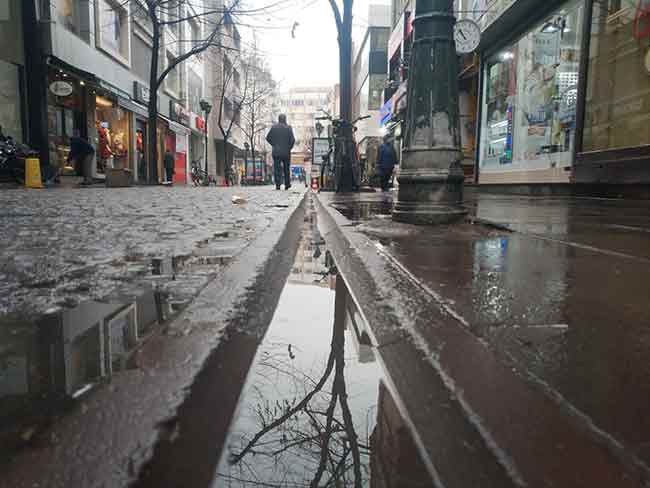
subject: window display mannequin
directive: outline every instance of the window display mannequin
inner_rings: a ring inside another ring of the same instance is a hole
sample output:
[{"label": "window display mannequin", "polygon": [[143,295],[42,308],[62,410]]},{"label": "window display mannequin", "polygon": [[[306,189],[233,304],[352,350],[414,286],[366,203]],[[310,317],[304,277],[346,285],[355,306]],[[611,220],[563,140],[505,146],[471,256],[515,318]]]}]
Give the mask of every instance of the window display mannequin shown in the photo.
[{"label": "window display mannequin", "polygon": [[144,144],[144,132],[140,129],[136,129],[136,146],[138,166],[138,174],[140,179],[145,180],[146,176],[146,166]]},{"label": "window display mannequin", "polygon": [[128,153],[125,144],[125,135],[123,131],[117,131],[113,137],[113,144],[112,149],[114,154],[114,158],[120,161],[119,166],[123,168],[127,167],[126,160]]},{"label": "window display mannequin", "polygon": [[112,167],[113,163],[112,159],[114,154],[112,147],[111,135],[108,122],[104,122],[96,121],[98,136],[98,171],[104,172],[106,167]]}]

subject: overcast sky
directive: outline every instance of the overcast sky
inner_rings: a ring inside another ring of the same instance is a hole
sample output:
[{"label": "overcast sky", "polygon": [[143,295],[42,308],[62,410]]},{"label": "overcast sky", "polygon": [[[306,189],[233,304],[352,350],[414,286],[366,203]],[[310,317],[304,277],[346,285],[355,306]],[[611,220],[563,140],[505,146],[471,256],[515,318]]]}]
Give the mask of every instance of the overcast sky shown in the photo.
[{"label": "overcast sky", "polygon": [[[266,53],[274,78],[281,83],[282,89],[298,86],[332,86],[338,82],[338,51],[336,27],[329,0],[251,0],[256,8],[275,4],[276,6],[264,13],[247,16],[242,21],[253,26],[257,36],[259,49]],[[377,4],[388,4],[388,1],[372,0],[354,0],[354,21],[355,39],[361,36],[367,26],[368,7],[370,3]],[[252,28],[247,28],[241,35],[250,39]],[[292,37],[292,28],[295,22],[299,23],[294,30],[295,37]]]}]

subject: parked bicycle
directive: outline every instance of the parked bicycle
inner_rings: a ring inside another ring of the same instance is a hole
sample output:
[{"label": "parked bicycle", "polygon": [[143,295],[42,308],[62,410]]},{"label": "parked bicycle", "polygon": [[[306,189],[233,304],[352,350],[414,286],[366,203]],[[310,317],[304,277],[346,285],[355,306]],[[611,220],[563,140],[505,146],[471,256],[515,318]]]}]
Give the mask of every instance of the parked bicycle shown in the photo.
[{"label": "parked bicycle", "polygon": [[212,179],[202,168],[202,157],[197,160],[193,160],[191,163],[191,176],[192,182],[194,186],[210,186]]},{"label": "parked bicycle", "polygon": [[329,149],[327,154],[323,156],[323,162],[321,166],[321,188],[327,190],[333,190],[337,192],[344,192],[357,191],[360,186],[360,165],[356,142],[354,138],[355,124],[360,121],[369,118],[369,115],[359,117],[351,122],[344,119],[335,118],[325,110],[320,110],[326,115],[315,118],[318,120],[330,120],[333,129],[332,136],[329,140]]}]

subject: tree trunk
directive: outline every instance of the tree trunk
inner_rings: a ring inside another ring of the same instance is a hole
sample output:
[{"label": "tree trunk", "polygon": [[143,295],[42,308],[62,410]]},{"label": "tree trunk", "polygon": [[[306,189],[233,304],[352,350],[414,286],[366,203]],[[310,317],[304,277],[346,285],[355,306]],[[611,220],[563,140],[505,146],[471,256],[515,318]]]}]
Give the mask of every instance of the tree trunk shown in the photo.
[{"label": "tree trunk", "polygon": [[352,116],[352,52],[352,0],[344,0],[344,11],[341,25],[338,33],[339,55],[340,79],[340,111],[339,118],[350,121]]},{"label": "tree trunk", "polygon": [[224,178],[226,182],[227,185],[228,183],[228,151],[227,147],[228,141],[228,137],[224,135],[223,144],[223,158]]},{"label": "tree trunk", "polygon": [[158,72],[158,68],[160,44],[160,26],[154,20],[153,25],[152,56],[150,68],[148,115],[147,141],[148,163],[147,179],[150,184],[158,184],[158,169],[157,160],[158,156],[157,137],[157,128]]}]

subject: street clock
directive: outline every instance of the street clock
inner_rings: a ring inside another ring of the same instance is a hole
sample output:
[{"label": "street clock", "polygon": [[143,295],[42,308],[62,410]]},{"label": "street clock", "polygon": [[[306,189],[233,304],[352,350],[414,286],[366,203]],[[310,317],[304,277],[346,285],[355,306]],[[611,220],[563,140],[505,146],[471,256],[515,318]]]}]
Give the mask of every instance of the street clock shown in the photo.
[{"label": "street clock", "polygon": [[454,38],[456,47],[456,51],[460,54],[465,54],[473,52],[479,45],[481,35],[479,26],[473,21],[469,19],[463,19],[456,22],[454,26]]}]

